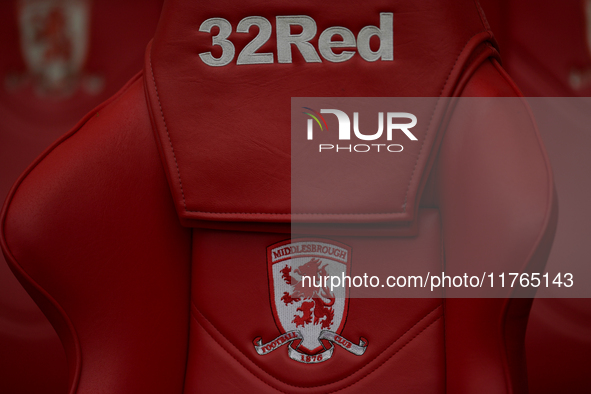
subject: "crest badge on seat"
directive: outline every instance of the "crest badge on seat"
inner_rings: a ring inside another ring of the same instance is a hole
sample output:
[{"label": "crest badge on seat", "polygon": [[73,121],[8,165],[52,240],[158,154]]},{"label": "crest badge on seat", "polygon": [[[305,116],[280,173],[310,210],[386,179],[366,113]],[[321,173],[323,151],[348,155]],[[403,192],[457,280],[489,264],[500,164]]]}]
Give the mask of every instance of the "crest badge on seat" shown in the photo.
[{"label": "crest badge on seat", "polygon": [[282,334],[271,341],[264,344],[261,337],[255,338],[253,342],[258,355],[265,355],[287,344],[287,355],[293,360],[308,364],[324,362],[332,357],[336,344],[353,354],[361,356],[367,348],[367,340],[361,338],[358,345],[341,336],[347,316],[349,297],[349,287],[343,278],[341,286],[332,288],[330,277],[344,278],[350,276],[351,258],[351,248],[345,245],[331,240],[294,239],[281,242],[267,247],[267,259],[271,305],[275,321]]},{"label": "crest badge on seat", "polygon": [[80,86],[86,94],[95,95],[104,89],[104,76],[84,71],[90,49],[92,0],[18,0],[17,5],[21,54],[27,70],[24,74],[10,73],[6,76],[5,85],[9,90],[17,90],[32,83],[35,89],[36,94],[42,97],[64,98],[72,96]]}]

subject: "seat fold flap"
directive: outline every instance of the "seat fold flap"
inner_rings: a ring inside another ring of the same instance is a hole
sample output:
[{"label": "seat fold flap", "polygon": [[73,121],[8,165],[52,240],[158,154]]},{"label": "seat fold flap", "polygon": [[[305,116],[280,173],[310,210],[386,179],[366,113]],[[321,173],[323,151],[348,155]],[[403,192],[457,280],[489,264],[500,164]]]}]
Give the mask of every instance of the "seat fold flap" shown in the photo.
[{"label": "seat fold flap", "polygon": [[376,1],[360,6],[357,1],[319,2],[305,0],[297,3],[243,1],[238,6],[233,2],[166,2],[155,38],[147,48],[144,77],[145,89],[156,139],[179,216],[184,224],[194,221],[218,222],[317,223],[386,223],[397,226],[411,226],[450,105],[449,97],[455,96],[466,69],[484,47],[492,53],[491,36],[475,2],[471,0],[418,2],[410,0]]}]

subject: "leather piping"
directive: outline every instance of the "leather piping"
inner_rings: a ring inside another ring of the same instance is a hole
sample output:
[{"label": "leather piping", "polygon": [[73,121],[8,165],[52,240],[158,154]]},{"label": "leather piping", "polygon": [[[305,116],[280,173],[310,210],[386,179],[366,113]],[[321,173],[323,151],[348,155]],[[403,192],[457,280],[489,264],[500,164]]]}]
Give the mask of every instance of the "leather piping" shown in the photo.
[{"label": "leather piping", "polygon": [[[281,384],[296,389],[312,390],[335,385],[336,383],[351,379],[352,376],[369,367],[373,360],[378,358],[394,345],[409,332],[419,324],[427,319],[436,313],[439,315],[425,327],[406,342],[385,360],[365,374],[343,387],[334,390],[323,392],[327,394],[341,391],[356,384],[380,368],[416,338],[444,316],[442,314],[443,306],[440,304],[417,321],[399,337],[397,338],[371,361],[349,375],[345,378],[329,383],[313,386],[298,386],[283,382],[253,362],[243,353],[210,322],[199,310],[193,301],[191,313],[197,324],[199,324],[219,346],[223,349],[237,362],[260,381],[282,393],[289,394],[285,391],[264,380],[238,359],[215,337],[211,331],[212,328],[217,334],[225,339],[228,345],[247,359],[257,370],[261,371],[267,376],[275,380]],[[212,327],[209,328],[198,320],[202,319]]]},{"label": "leather piping", "polygon": [[133,83],[142,78],[143,72],[141,71],[133,77],[113,96],[92,110],[67,133],[49,147],[29,166],[12,187],[5,202],[0,215],[0,244],[10,268],[37,304],[46,304],[42,311],[50,321],[57,333],[65,349],[68,366],[69,394],[73,394],[77,392],[81,374],[82,360],[80,341],[75,328],[69,316],[59,302],[33,279],[18,262],[12,253],[6,239],[4,230],[9,207],[19,187],[30,173],[54,150],[75,134],[98,112],[115,101],[125,93]]}]

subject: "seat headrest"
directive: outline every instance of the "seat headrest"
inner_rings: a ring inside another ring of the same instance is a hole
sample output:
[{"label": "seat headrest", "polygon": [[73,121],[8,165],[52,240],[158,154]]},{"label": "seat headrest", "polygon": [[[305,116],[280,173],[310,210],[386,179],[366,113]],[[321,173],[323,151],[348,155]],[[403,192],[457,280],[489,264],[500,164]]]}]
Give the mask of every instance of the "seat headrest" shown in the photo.
[{"label": "seat headrest", "polygon": [[[412,223],[430,157],[445,110],[436,108],[437,100],[432,101],[434,107],[417,117],[416,142],[405,145],[404,155],[399,155],[395,164],[398,169],[374,182],[387,182],[394,193],[372,196],[372,201],[382,200],[373,207],[362,208],[343,198],[343,190],[357,190],[361,193],[380,193],[382,189],[368,184],[356,188],[344,173],[342,182],[331,182],[343,186],[321,191],[322,201],[313,206],[295,207],[292,202],[292,97],[442,97],[454,95],[463,70],[476,51],[492,38],[479,7],[474,0],[440,1],[417,1],[413,0],[329,1],[268,2],[254,1],[201,1],[172,0],[165,3],[157,32],[146,54],[145,83],[153,124],[179,216],[184,220],[268,222],[288,223],[293,220],[363,223],[373,220]],[[325,121],[336,130],[336,116],[324,115]],[[316,193],[324,184],[318,181],[310,186]],[[350,201],[363,201],[362,194]]]}]

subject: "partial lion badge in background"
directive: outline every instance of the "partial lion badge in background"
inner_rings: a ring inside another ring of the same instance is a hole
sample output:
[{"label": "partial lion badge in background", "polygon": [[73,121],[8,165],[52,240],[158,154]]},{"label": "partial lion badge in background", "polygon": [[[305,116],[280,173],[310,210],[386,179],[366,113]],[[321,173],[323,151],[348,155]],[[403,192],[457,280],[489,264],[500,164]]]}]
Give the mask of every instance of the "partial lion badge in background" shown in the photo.
[{"label": "partial lion badge in background", "polygon": [[48,95],[60,97],[70,96],[80,86],[87,94],[97,94],[103,89],[104,81],[100,76],[85,74],[84,68],[89,50],[89,44],[91,4],[90,0],[18,0],[18,18],[22,56],[27,68],[27,73],[23,75],[11,75],[6,82],[7,86],[15,89],[30,82],[34,84],[37,94],[43,96]]},{"label": "partial lion badge in background", "polygon": [[333,356],[335,344],[356,355],[361,355],[366,351],[367,341],[362,337],[358,346],[340,335],[344,327],[348,310],[349,287],[343,282],[343,286],[331,288],[329,277],[334,276],[350,276],[351,258],[351,249],[347,245],[328,240],[302,239],[284,241],[267,247],[267,258],[271,304],[276,323],[282,334],[270,342],[263,344],[260,337],[255,338],[253,342],[258,355],[265,355],[287,344],[288,356],[293,360],[308,364],[326,361]]}]

